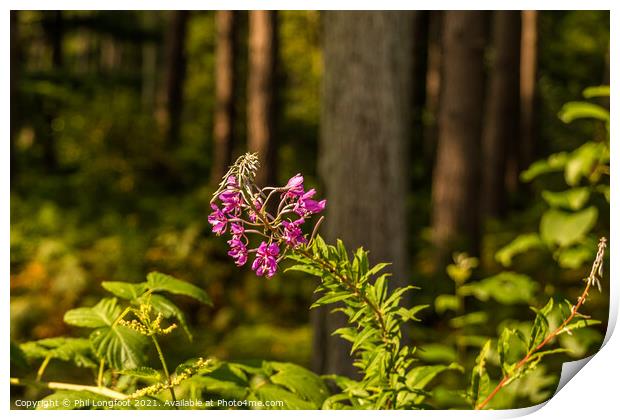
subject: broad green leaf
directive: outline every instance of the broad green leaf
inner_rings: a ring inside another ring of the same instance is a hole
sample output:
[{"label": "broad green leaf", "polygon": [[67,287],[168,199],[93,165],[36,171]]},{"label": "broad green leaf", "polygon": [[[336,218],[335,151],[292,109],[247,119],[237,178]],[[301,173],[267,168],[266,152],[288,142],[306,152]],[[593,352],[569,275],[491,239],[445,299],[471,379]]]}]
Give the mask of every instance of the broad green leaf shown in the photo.
[{"label": "broad green leaf", "polygon": [[117,304],[116,298],[104,298],[96,305],[90,308],[78,308],[67,311],[64,316],[64,321],[68,324],[81,327],[94,328],[102,327],[107,325],[111,325],[122,312],[121,308]]},{"label": "broad green leaf", "polygon": [[548,173],[560,171],[564,169],[569,157],[568,152],[560,152],[549,156],[546,160],[540,160],[531,164],[529,168],[521,173],[520,178],[523,182],[529,182],[541,175]]},{"label": "broad green leaf", "polygon": [[481,311],[475,311],[462,316],[452,318],[449,322],[451,327],[456,328],[462,328],[466,326],[483,324],[488,321],[488,316],[487,312]]},{"label": "broad green leaf", "polygon": [[554,192],[546,190],[542,192],[543,199],[552,207],[558,207],[573,210],[580,210],[587,202],[590,196],[590,189],[586,187],[582,187],[580,188],[574,188],[559,192]]},{"label": "broad green leaf", "polygon": [[436,312],[439,314],[443,314],[446,310],[458,311],[460,307],[460,302],[458,296],[443,294],[445,295],[440,295],[436,298],[434,303]]},{"label": "broad green leaf", "polygon": [[304,410],[312,410],[321,407],[312,402],[304,400],[293,393],[281,387],[270,384],[266,384],[252,391],[248,398],[250,400],[254,400],[266,402],[282,401],[284,406],[263,407],[266,409],[281,409]]},{"label": "broad green leaf", "polygon": [[42,399],[40,405],[36,408],[42,410],[48,409],[63,410],[83,409],[88,408],[97,403],[103,403],[111,400],[110,398],[88,391],[80,391],[58,390]]},{"label": "broad green leaf", "polygon": [[89,339],[96,354],[100,357],[105,357],[109,365],[116,369],[133,369],[144,365],[146,357],[145,351],[148,343],[146,337],[133,330],[122,325],[117,324],[112,327],[102,327],[95,330],[91,333]]},{"label": "broad green leaf", "polygon": [[568,185],[573,186],[577,185],[583,176],[590,179],[594,169],[598,163],[603,163],[609,161],[609,151],[604,143],[589,142],[584,144],[570,154],[570,156],[565,167],[565,179]]},{"label": "broad green leaf", "polygon": [[544,244],[537,233],[529,233],[527,234],[522,234],[516,237],[513,241],[506,245],[496,252],[495,257],[496,260],[505,267],[510,266],[514,257],[519,254],[526,252],[532,249],[541,248]]},{"label": "broad green leaf", "polygon": [[569,123],[577,119],[587,118],[591,118],[607,122],[609,119],[609,111],[598,105],[586,102],[567,102],[562,108],[559,113],[560,119],[565,123]]},{"label": "broad green leaf", "polygon": [[270,377],[270,381],[275,384],[282,386],[286,388],[300,397],[305,400],[310,401],[318,406],[322,405],[324,400],[330,395],[329,391],[319,376],[312,372],[302,367],[289,363],[283,363],[271,362],[270,366],[278,372]]},{"label": "broad green leaf", "polygon": [[141,366],[136,368],[130,369],[124,369],[119,371],[118,374],[125,375],[135,377],[143,379],[148,379],[158,381],[160,381],[162,376],[159,371],[149,367]]},{"label": "broad green leaf", "polygon": [[594,86],[586,88],[583,92],[583,96],[586,98],[603,97],[609,97],[610,95],[610,86],[606,85],[602,85],[600,86]]},{"label": "broad green leaf", "polygon": [[501,272],[494,276],[486,278],[478,282],[473,282],[465,285],[460,288],[459,292],[465,296],[472,295],[482,301],[487,301],[490,297],[500,303],[508,305],[519,303],[529,303],[538,289],[538,284],[527,275],[506,271]]},{"label": "broad green leaf", "polygon": [[558,249],[554,255],[555,259],[557,260],[560,267],[570,269],[576,269],[590,264],[590,262],[594,259],[596,252],[596,245],[580,243],[567,248]]},{"label": "broad green leaf", "polygon": [[77,367],[97,367],[97,363],[93,359],[90,344],[88,339],[80,338],[75,338],[55,337],[31,342],[23,343],[20,347],[29,359],[36,359],[48,357],[65,361],[72,361]]},{"label": "broad green leaf", "polygon": [[184,295],[195,299],[204,304],[212,305],[212,303],[209,297],[205,291],[192,284],[162,273],[156,272],[152,272],[147,275],[147,287],[154,292],[162,291],[174,294]]},{"label": "broad green leaf", "polygon": [[114,295],[123,299],[130,300],[136,299],[140,296],[147,291],[146,283],[138,283],[116,282],[109,281],[107,282],[101,282],[102,287]]},{"label": "broad green leaf", "polygon": [[520,330],[508,328],[505,328],[500,336],[498,340],[497,347],[501,369],[503,374],[505,375],[511,371],[515,362],[516,362],[523,356],[524,356],[527,349],[527,344],[526,339]]},{"label": "broad green leaf", "polygon": [[542,217],[540,224],[541,235],[544,241],[551,245],[557,245],[564,247],[571,245],[583,239],[586,234],[593,228],[598,216],[598,211],[596,207],[592,206],[578,212],[570,213],[554,209],[548,210]]},{"label": "broad green leaf", "polygon": [[454,347],[439,343],[428,343],[430,344],[425,344],[420,348],[416,354],[419,358],[425,362],[430,363],[450,363],[455,361],[457,357],[457,353]]}]

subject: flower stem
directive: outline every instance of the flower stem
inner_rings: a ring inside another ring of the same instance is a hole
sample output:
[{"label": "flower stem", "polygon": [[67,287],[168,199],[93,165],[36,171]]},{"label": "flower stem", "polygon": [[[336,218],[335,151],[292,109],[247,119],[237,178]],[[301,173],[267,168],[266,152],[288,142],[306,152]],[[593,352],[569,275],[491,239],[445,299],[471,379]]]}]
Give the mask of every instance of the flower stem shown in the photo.
[{"label": "flower stem", "polygon": [[102,386],[103,388],[103,378],[105,359],[101,357],[100,362],[98,375],[97,382],[97,386],[101,388]]},{"label": "flower stem", "polygon": [[552,340],[563,332],[566,327],[578,313],[578,311],[585,302],[591,286],[599,280],[595,277],[602,267],[603,261],[604,251],[606,247],[606,238],[601,238],[597,255],[592,267],[590,275],[587,280],[586,286],[583,292],[572,309],[570,314],[562,323],[562,324],[544,338],[540,344],[526,354],[524,358],[520,360],[510,372],[506,374],[498,384],[482,403],[478,404],[475,408],[477,410],[483,409],[503,387],[505,387],[511,378],[513,373],[517,371],[528,363],[534,355]]},{"label": "flower stem", "polygon": [[47,355],[49,356],[46,356],[39,368],[37,372],[36,381],[38,382],[41,380],[44,373],[51,359],[51,355]]},{"label": "flower stem", "polygon": [[48,382],[34,381],[18,378],[10,378],[10,384],[16,386],[31,386],[40,388],[44,388],[52,390],[62,390],[85,391],[93,392],[93,393],[111,398],[121,400],[128,399],[127,395],[105,387],[92,386],[68,383],[54,382]]},{"label": "flower stem", "polygon": [[[167,382],[171,385],[171,380],[170,376],[164,356],[160,346],[157,340],[154,335],[151,335],[151,338],[154,344],[158,354]],[[173,387],[170,387],[170,392],[173,402],[177,402],[175,393]],[[177,405],[174,404],[175,409],[178,409]]]}]

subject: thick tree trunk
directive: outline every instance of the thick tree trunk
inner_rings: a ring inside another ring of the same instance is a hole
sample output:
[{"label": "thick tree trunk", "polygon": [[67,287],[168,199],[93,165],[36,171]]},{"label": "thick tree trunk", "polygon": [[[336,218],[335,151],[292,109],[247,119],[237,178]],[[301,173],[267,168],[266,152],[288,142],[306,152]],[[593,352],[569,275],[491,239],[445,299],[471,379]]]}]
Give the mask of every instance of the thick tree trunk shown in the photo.
[{"label": "thick tree trunk", "polygon": [[517,146],[511,150],[510,157],[508,161],[507,186],[510,191],[517,191],[519,187],[519,174],[531,164],[535,158],[536,132],[536,99],[538,32],[537,23],[538,11],[521,11],[522,21],[520,55],[520,140]]},{"label": "thick tree trunk", "polygon": [[[412,38],[412,14],[399,12],[325,12],[324,17],[324,73],[322,126],[319,159],[319,171],[325,183],[328,206],[324,234],[330,243],[340,237],[351,250],[360,246],[370,251],[371,264],[384,261],[392,262],[393,285],[401,285],[407,282],[407,270],[405,200],[407,178],[405,168],[406,144],[410,138],[411,120]],[[318,372],[352,375],[356,372],[351,364],[350,344],[330,334],[342,324],[343,319],[330,312],[330,307],[313,311],[314,338],[313,367]]]},{"label": "thick tree trunk", "polygon": [[183,91],[186,69],[186,39],[189,11],[173,11],[171,13],[169,26],[167,35],[166,52],[166,73],[165,96],[165,118],[166,142],[168,146],[178,143],[180,134],[183,103]]},{"label": "thick tree trunk", "polygon": [[484,12],[472,11],[448,11],[444,17],[443,50],[443,69],[441,101],[439,120],[437,154],[432,187],[432,216],[433,240],[439,252],[438,261],[441,265],[453,249],[466,250],[474,254],[478,254],[480,224],[479,215],[479,206],[481,135],[484,82],[483,54],[485,37]]},{"label": "thick tree trunk", "polygon": [[412,79],[412,128],[413,146],[418,152],[413,154],[412,158],[420,160],[426,158],[426,156],[420,156],[419,149],[424,150],[425,139],[424,138],[424,110],[426,103],[426,99],[427,87],[426,82],[428,62],[429,24],[431,11],[416,11],[412,12],[413,24],[412,57],[413,62]]},{"label": "thick tree trunk", "polygon": [[496,217],[502,215],[506,208],[506,176],[508,153],[518,149],[519,140],[519,72],[521,32],[521,16],[519,11],[496,11],[493,15],[492,41],[493,45],[492,54],[493,59],[490,78],[487,91],[486,114],[483,137],[483,153],[482,210],[484,215]]},{"label": "thick tree trunk", "polygon": [[236,82],[235,63],[237,51],[237,11],[217,11],[216,18],[217,36],[215,74],[216,74],[214,132],[214,146],[212,176],[212,183],[218,183],[231,162],[234,144],[235,104],[236,93],[235,88]]},{"label": "thick tree trunk", "polygon": [[276,70],[278,49],[277,24],[277,11],[250,11],[249,16],[249,51],[247,99],[248,103],[247,113],[248,123],[248,147],[250,151],[258,152],[262,167],[259,171],[257,177],[257,185],[271,185],[276,182],[277,166],[277,147],[275,133],[276,105]]}]

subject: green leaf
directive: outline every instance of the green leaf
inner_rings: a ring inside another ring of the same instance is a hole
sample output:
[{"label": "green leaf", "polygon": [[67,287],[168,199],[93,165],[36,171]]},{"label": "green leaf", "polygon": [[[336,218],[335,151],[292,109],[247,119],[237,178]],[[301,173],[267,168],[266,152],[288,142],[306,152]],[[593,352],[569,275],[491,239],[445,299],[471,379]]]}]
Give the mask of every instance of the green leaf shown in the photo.
[{"label": "green leaf", "polygon": [[131,369],[124,369],[117,372],[122,375],[125,375],[142,379],[147,379],[151,380],[160,381],[161,379],[161,374],[156,370],[152,368],[143,366],[139,366],[139,367]]},{"label": "green leaf", "polygon": [[313,308],[328,304],[342,301],[350,297],[356,296],[354,295],[356,294],[344,291],[342,292],[330,292],[321,297],[312,304],[310,308]]},{"label": "green leaf", "polygon": [[116,296],[127,300],[131,300],[136,299],[147,291],[146,283],[137,283],[117,282],[113,282],[109,281],[107,282],[102,282],[101,284],[103,288]]},{"label": "green leaf", "polygon": [[146,337],[133,330],[122,325],[117,324],[112,327],[102,327],[97,329],[92,332],[89,338],[94,351],[99,357],[104,357],[110,366],[116,369],[133,369],[143,365],[146,358],[145,350],[148,343]]},{"label": "green leaf", "polygon": [[373,327],[368,326],[360,332],[356,336],[351,349],[350,354],[353,354],[359,347],[363,345],[368,344],[368,342],[373,336],[377,334],[377,332]]},{"label": "green leaf", "polygon": [[403,321],[406,322],[410,320],[421,321],[416,316],[417,313],[429,307],[431,305],[418,305],[409,309],[402,307],[400,307],[397,311],[397,312]]},{"label": "green leaf", "polygon": [[266,384],[256,389],[249,395],[248,399],[266,402],[281,401],[283,402],[283,406],[263,407],[266,409],[280,409],[303,410],[312,410],[317,409],[320,407],[312,402],[304,400],[293,393],[281,387],[270,384]]},{"label": "green leaf", "polygon": [[541,175],[562,170],[564,169],[568,161],[569,155],[567,152],[560,152],[549,156],[546,160],[540,160],[531,164],[529,168],[521,173],[520,178],[523,182],[529,182]]},{"label": "green leaf", "polygon": [[311,402],[320,407],[324,401],[330,394],[326,386],[320,377],[312,372],[302,367],[289,363],[270,362],[269,364],[277,373],[270,377],[270,381],[275,384],[283,386],[303,399]]},{"label": "green leaf", "polygon": [[610,95],[610,86],[606,85],[602,85],[600,86],[594,86],[586,88],[583,92],[583,96],[586,98],[603,97],[609,97]]},{"label": "green leaf", "polygon": [[554,303],[552,297],[545,306],[540,310],[532,307],[531,309],[536,312],[536,317],[530,333],[530,337],[528,343],[528,351],[538,346],[544,339],[547,335],[549,331],[549,323],[547,317],[551,312],[553,308]]},{"label": "green leaf", "polygon": [[443,314],[446,310],[458,311],[460,307],[460,302],[458,296],[445,294],[437,296],[434,303],[436,312],[439,314]]},{"label": "green leaf", "polygon": [[571,153],[568,161],[565,167],[565,179],[568,185],[573,186],[577,185],[583,176],[590,179],[596,166],[600,163],[606,163],[609,159],[609,151],[607,147],[604,143],[592,142],[587,142]]},{"label": "green leaf", "polygon": [[490,297],[500,303],[508,305],[519,303],[527,303],[531,301],[539,287],[529,276],[513,272],[504,271],[497,274],[497,275],[486,278],[478,282],[473,282],[460,287],[459,292],[465,296],[472,295],[482,301],[487,301]]},{"label": "green leaf", "polygon": [[596,245],[586,244],[581,243],[570,247],[560,249],[554,254],[554,258],[557,260],[560,267],[570,269],[577,269],[589,264],[594,258],[596,251]]},{"label": "green leaf", "polygon": [[420,348],[416,354],[419,358],[425,362],[430,363],[437,363],[442,362],[446,363],[454,362],[457,357],[457,353],[454,347],[443,344],[437,343],[428,343],[430,344],[425,344]]},{"label": "green leaf", "polygon": [[111,325],[114,321],[121,313],[121,308],[118,307],[116,298],[104,298],[96,305],[90,308],[78,308],[67,311],[64,316],[64,320],[67,324],[81,327],[94,328]]},{"label": "green leaf", "polygon": [[522,356],[523,356],[527,345],[525,337],[521,331],[516,329],[505,328],[502,332],[498,340],[497,347],[500,363],[503,375],[505,375],[511,371],[513,367],[513,363]]},{"label": "green leaf", "polygon": [[532,249],[541,248],[544,244],[537,233],[529,233],[527,234],[522,234],[516,237],[513,241],[506,245],[496,252],[495,257],[496,260],[505,267],[510,266],[514,257],[519,254],[526,252]]},{"label": "green leaf", "polygon": [[36,359],[48,357],[65,361],[72,361],[77,367],[97,367],[97,363],[93,359],[89,339],[79,338],[54,337],[31,342],[23,343],[21,348],[28,359]]},{"label": "green leaf", "polygon": [[477,311],[475,312],[471,312],[465,315],[457,317],[452,318],[449,323],[452,328],[462,328],[466,326],[483,324],[488,321],[488,316],[487,312],[481,311]]},{"label": "green leaf", "polygon": [[607,122],[610,118],[609,113],[606,109],[596,104],[585,102],[567,102],[562,108],[559,113],[559,118],[565,123],[569,123],[577,119],[591,118]]},{"label": "green leaf", "polygon": [[285,269],[285,272],[292,271],[296,271],[301,272],[315,276],[320,278],[324,276],[325,275],[325,271],[314,266],[309,264],[298,264],[292,266]]},{"label": "green leaf", "polygon": [[439,374],[448,370],[457,370],[462,372],[463,368],[457,363],[453,363],[449,365],[438,365],[422,366],[411,369],[406,376],[406,384],[411,389],[422,389]]},{"label": "green leaf", "polygon": [[551,245],[557,245],[564,247],[574,244],[583,239],[588,232],[593,228],[598,216],[598,211],[596,207],[592,206],[578,212],[573,213],[569,213],[554,209],[548,210],[542,217],[540,224],[540,229],[541,235],[544,241]]},{"label": "green leaf", "polygon": [[476,364],[473,369],[468,393],[471,399],[474,408],[485,398],[489,391],[490,385],[490,379],[486,371],[486,359],[487,359],[491,344],[491,340],[488,340],[484,345],[476,359]]},{"label": "green leaf", "polygon": [[162,273],[156,272],[152,272],[147,275],[147,286],[154,292],[162,291],[180,295],[184,295],[195,299],[204,304],[213,305],[209,297],[205,291],[192,284]]},{"label": "green leaf", "polygon": [[80,391],[58,390],[42,399],[42,403],[36,408],[41,410],[48,409],[54,409],[65,410],[82,409],[90,407],[94,404],[104,402],[111,401],[110,398],[88,391]]},{"label": "green leaf", "polygon": [[587,202],[590,196],[590,189],[586,187],[579,188],[574,188],[561,192],[543,191],[542,194],[543,199],[552,207],[558,207],[573,210],[580,210]]}]

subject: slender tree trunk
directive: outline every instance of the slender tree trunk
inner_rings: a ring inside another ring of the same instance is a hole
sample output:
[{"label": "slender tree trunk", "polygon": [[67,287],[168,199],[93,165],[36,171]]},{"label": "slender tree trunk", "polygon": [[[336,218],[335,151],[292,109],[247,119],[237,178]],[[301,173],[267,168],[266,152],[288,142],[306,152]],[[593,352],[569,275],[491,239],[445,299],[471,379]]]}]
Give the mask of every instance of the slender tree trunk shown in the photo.
[{"label": "slender tree trunk", "polygon": [[11,9],[10,14],[10,109],[10,173],[11,181],[14,182],[18,172],[15,145],[20,123],[20,118],[19,114],[20,108],[20,100],[19,87],[21,60],[19,26],[19,11]]},{"label": "slender tree trunk", "polygon": [[165,93],[166,115],[165,121],[166,135],[166,142],[169,147],[179,142],[183,104],[183,92],[186,69],[186,44],[187,26],[189,15],[189,11],[172,11],[170,18],[170,22],[167,35],[166,54],[166,64],[167,68],[166,75]]},{"label": "slender tree trunk", "polygon": [[[60,72],[63,66],[64,60],[63,43],[64,31],[63,16],[62,11],[42,12],[50,14],[44,17],[43,29],[52,53],[52,68],[54,72]],[[44,117],[45,123],[42,131],[40,137],[42,141],[43,159],[47,171],[51,172],[57,169],[58,165],[58,161],[56,151],[56,141],[52,126],[53,122],[56,117],[56,107],[48,105],[44,111]]]},{"label": "slender tree trunk", "polygon": [[506,209],[506,174],[508,153],[518,149],[519,139],[519,116],[520,106],[519,87],[521,27],[521,11],[497,11],[493,13],[492,31],[493,45],[492,54],[493,60],[487,93],[486,114],[483,138],[483,171],[482,210],[484,215],[496,217],[502,215]]},{"label": "slender tree trunk", "polygon": [[420,155],[419,150],[424,150],[426,142],[424,128],[424,111],[426,103],[427,86],[426,82],[428,62],[429,24],[431,11],[416,11],[412,13],[413,24],[412,53],[413,66],[412,75],[412,134],[413,146],[418,152],[412,154],[412,159],[423,160],[425,163],[427,155]]},{"label": "slender tree trunk", "polygon": [[[407,178],[405,168],[406,144],[410,138],[411,122],[412,37],[412,17],[409,13],[395,12],[324,12],[324,64],[323,109],[319,161],[319,170],[326,187],[328,206],[324,234],[330,242],[340,238],[352,249],[362,246],[370,251],[371,263],[386,261],[392,262],[391,270],[394,275],[393,286],[407,283],[407,267],[405,203]],[[352,375],[356,372],[351,363],[350,344],[330,334],[343,323],[343,319],[326,307],[313,311],[314,340],[313,367],[316,371]]]},{"label": "slender tree trunk", "polygon": [[248,147],[250,151],[258,152],[262,165],[257,176],[257,184],[262,185],[271,185],[276,181],[277,167],[277,147],[275,133],[276,107],[276,79],[278,46],[277,27],[277,11],[249,11],[249,52],[247,98],[248,106],[247,110],[248,126]]},{"label": "slender tree trunk", "polygon": [[215,70],[216,76],[216,87],[214,129],[214,144],[212,182],[217,183],[225,173],[231,162],[235,137],[234,127],[236,115],[235,113],[236,83],[235,73],[237,48],[237,28],[238,12],[232,11],[217,11],[216,16],[217,37]]},{"label": "slender tree trunk", "polygon": [[511,150],[508,162],[507,187],[512,192],[519,190],[519,173],[528,167],[535,157],[536,131],[535,125],[536,103],[537,57],[537,37],[538,31],[537,27],[538,11],[521,11],[522,21],[520,55],[520,138],[519,145]]},{"label": "slender tree trunk", "polygon": [[447,11],[444,18],[443,49],[444,53],[441,101],[439,120],[437,154],[432,187],[432,216],[433,240],[439,252],[438,262],[442,264],[453,249],[466,250],[474,254],[478,254],[480,228],[479,211],[480,166],[484,73],[483,61],[485,17],[484,12],[472,11]]},{"label": "slender tree trunk", "polygon": [[428,40],[428,51],[426,81],[426,104],[425,109],[426,117],[424,139],[424,156],[428,161],[434,158],[437,141],[438,123],[438,115],[440,99],[441,85],[442,51],[441,38],[444,12],[438,11],[431,11],[429,17]]}]

